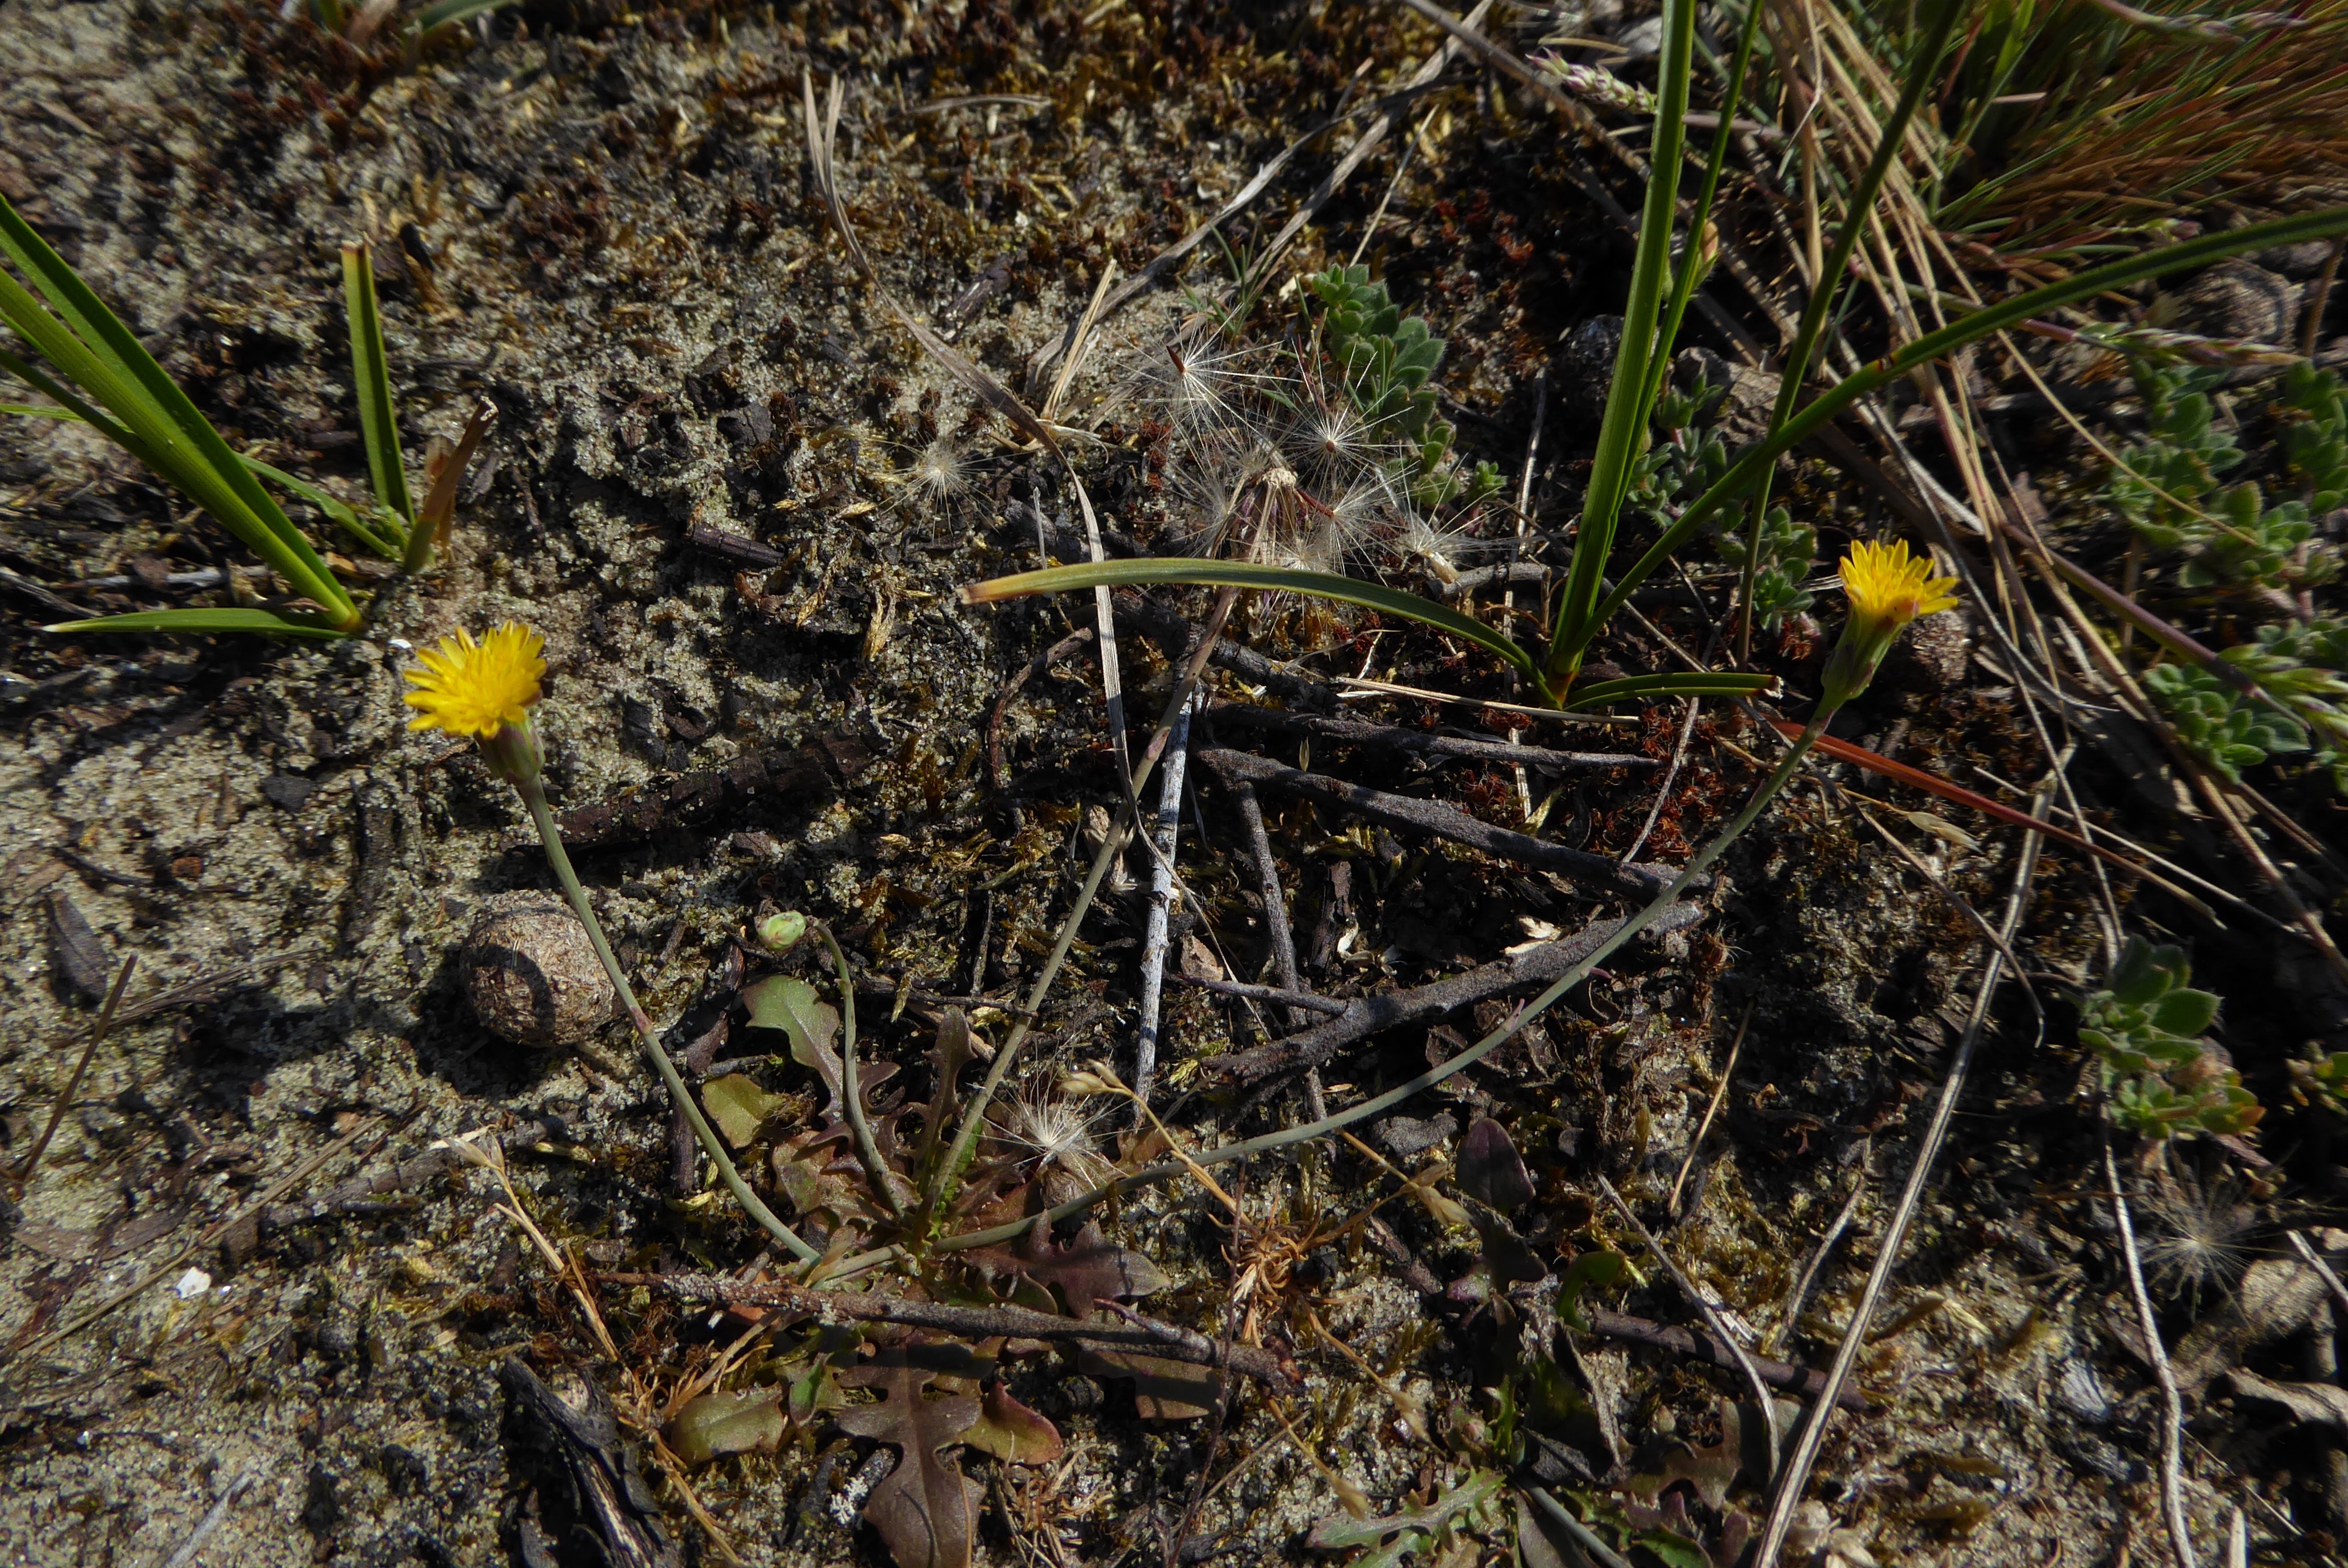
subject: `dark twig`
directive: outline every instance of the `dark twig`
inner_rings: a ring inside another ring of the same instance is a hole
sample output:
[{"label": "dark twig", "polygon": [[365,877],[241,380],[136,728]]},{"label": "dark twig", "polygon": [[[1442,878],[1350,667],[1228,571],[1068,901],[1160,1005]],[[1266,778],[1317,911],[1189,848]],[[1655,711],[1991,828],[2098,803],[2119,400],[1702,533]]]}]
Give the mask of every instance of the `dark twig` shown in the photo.
[{"label": "dark twig", "polygon": [[1303,773],[1244,753],[1215,748],[1199,753],[1199,761],[1231,788],[1243,782],[1345,809],[1373,820],[1428,834],[1616,893],[1651,897],[1672,880],[1668,870],[1643,865],[1620,865],[1610,858],[1490,825],[1450,805],[1353,784],[1324,775]]},{"label": "dark twig", "polygon": [[[1593,1332],[1605,1337],[1666,1349],[1707,1361],[1725,1369],[1737,1370],[1737,1361],[1730,1348],[1709,1334],[1585,1305],[1582,1311]],[[1825,1392],[1827,1378],[1817,1370],[1756,1355],[1748,1358],[1763,1381],[1814,1400]],[[1863,1412],[1873,1408],[1864,1394],[1856,1388],[1846,1386],[1836,1392],[1836,1402],[1844,1409]]]},{"label": "dark twig", "polygon": [[[1201,1065],[1208,1073],[1242,1082],[1319,1066],[1354,1044],[1389,1029],[1432,1020],[1456,1009],[1555,980],[1612,935],[1621,922],[1609,920],[1593,923],[1570,938],[1543,944],[1449,979],[1404,990],[1350,999],[1340,1016],[1264,1047],[1210,1059]],[[1704,917],[1702,905],[1685,901],[1647,928],[1652,938],[1684,928]]]},{"label": "dark twig", "polygon": [[1194,978],[1177,973],[1173,978],[1214,992],[1243,999],[1271,1003],[1294,1011],[1300,1009],[1331,1017],[1343,1017],[1351,1004],[1344,1000],[1323,996],[1308,991],[1241,982]]},{"label": "dark twig", "polygon": [[705,525],[695,525],[688,530],[688,542],[701,550],[755,567],[771,569],[781,565],[787,558],[785,553],[753,538]]},{"label": "dark twig", "polygon": [[1139,1350],[1189,1364],[1228,1368],[1282,1389],[1294,1389],[1302,1382],[1294,1368],[1272,1350],[1221,1343],[1199,1333],[1123,1312],[1130,1326],[1121,1327],[1097,1319],[1080,1320],[1016,1307],[970,1307],[876,1294],[814,1290],[774,1281],[746,1283],[720,1274],[602,1274],[591,1276],[608,1284],[648,1286],[686,1301],[784,1309],[834,1319],[884,1322],[930,1328],[978,1339],[998,1336],[1066,1340],[1118,1349]]},{"label": "dark twig", "polygon": [[[1259,801],[1251,785],[1242,784],[1234,793],[1257,871],[1273,968],[1282,989],[1291,993],[1298,992],[1301,985],[1288,904]],[[1306,1092],[1312,1121],[1324,1119],[1326,1109],[1318,1071],[1307,1070]],[[1292,1005],[1285,1009],[1285,1023],[1291,1031],[1303,1027],[1303,1010]]]},{"label": "dark twig", "polygon": [[92,1028],[90,1036],[57,1100],[49,1118],[26,1157],[11,1180],[20,1194],[29,1185],[40,1162],[64,1118],[98,1050],[111,1027],[125,989],[139,962],[135,954],[127,957]]},{"label": "dark twig", "polygon": [[1223,702],[1212,706],[1209,715],[1217,726],[1229,724],[1261,733],[1379,749],[1416,756],[1437,757],[1571,771],[1610,768],[1653,770],[1661,765],[1656,759],[1633,754],[1560,751],[1550,748],[1437,733],[1398,726],[1375,724],[1348,718],[1294,713],[1240,703]]}]

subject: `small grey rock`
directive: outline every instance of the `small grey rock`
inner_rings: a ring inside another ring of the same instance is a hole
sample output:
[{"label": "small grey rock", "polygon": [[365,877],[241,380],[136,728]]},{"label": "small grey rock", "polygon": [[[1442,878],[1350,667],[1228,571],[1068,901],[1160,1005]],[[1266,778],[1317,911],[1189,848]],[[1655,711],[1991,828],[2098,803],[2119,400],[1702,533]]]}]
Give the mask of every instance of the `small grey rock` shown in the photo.
[{"label": "small grey rock", "polygon": [[1624,323],[1620,315],[1599,315],[1578,323],[1564,334],[1553,360],[1553,384],[1564,404],[1587,413],[1602,409],[1611,386]]},{"label": "small grey rock", "polygon": [[299,812],[317,787],[315,782],[299,775],[280,774],[265,779],[259,787],[262,794],[273,803],[288,811]]},{"label": "small grey rock", "polygon": [[469,1000],[484,1026],[512,1043],[541,1049],[569,1048],[587,1041],[614,1015],[615,993],[596,956],[587,931],[567,907],[545,894],[503,895],[475,927],[459,957],[460,980]]},{"label": "small grey rock", "polygon": [[1924,617],[1910,624],[1886,659],[1881,679],[1893,689],[1914,691],[1948,691],[1962,683],[1968,671],[1970,644],[1965,616],[1962,609]]},{"label": "small grey rock", "polygon": [[2173,292],[2177,326],[2216,338],[2278,344],[2296,342],[2304,295],[2302,287],[2240,258],[2221,261],[2188,282]]}]

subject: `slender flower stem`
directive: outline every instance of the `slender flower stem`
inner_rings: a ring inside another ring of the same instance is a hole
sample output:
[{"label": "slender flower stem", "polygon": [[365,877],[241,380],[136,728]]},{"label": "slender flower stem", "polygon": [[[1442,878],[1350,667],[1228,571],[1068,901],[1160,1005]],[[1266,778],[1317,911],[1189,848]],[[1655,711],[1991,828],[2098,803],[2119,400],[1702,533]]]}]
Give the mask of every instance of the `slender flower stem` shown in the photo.
[{"label": "slender flower stem", "polygon": [[[598,958],[637,1031],[642,1047],[732,1194],[749,1215],[802,1262],[816,1263],[821,1256],[770,1210],[746,1184],[678,1071],[658,1041],[654,1024],[640,1004],[602,928],[570,860],[541,784],[535,780],[515,780],[515,785],[530,812],[549,863],[588,935]],[[852,989],[844,999],[852,1009]]]},{"label": "slender flower stem", "polygon": [[[1192,1168],[1245,1159],[1316,1139],[1382,1114],[1480,1061],[1535,1020],[1633,938],[1654,923],[1754,823],[1795,774],[1835,711],[1823,707],[1793,742],[1787,753],[1740,811],[1661,894],[1512,1018],[1461,1053],[1381,1095],[1312,1123],[1191,1154],[1187,1160],[1162,1163],[1111,1182],[1035,1217],[938,1240],[932,1250],[949,1251],[994,1245],[1025,1235],[1037,1222],[1056,1224],[1126,1193],[1179,1177]],[[843,1278],[898,1255],[898,1248],[886,1248],[846,1259],[833,1273]]]},{"label": "slender flower stem", "polygon": [[892,1218],[902,1219],[903,1210],[891,1182],[861,1102],[856,1057],[857,1031],[854,979],[845,954],[827,924],[812,920],[809,926],[830,954],[838,972],[841,997],[842,1035],[840,1050],[842,1098],[856,1149],[875,1196]]}]

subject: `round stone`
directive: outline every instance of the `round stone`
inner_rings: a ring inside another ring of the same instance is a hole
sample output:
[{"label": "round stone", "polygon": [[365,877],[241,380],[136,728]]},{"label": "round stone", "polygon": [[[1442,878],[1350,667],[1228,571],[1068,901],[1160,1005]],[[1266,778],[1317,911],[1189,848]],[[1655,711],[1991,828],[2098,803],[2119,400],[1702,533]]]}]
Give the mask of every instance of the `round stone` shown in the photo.
[{"label": "round stone", "polygon": [[477,1015],[487,1028],[510,1042],[539,1049],[570,1048],[587,1041],[614,1015],[615,994],[584,927],[566,905],[544,894],[501,897],[476,925],[459,957],[461,984]]}]

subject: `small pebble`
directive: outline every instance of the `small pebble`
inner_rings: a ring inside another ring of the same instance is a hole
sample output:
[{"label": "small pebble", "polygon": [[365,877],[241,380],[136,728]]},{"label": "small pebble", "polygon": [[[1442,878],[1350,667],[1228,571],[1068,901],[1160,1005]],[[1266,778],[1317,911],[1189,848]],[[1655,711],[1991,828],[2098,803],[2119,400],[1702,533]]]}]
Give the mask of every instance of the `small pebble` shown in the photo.
[{"label": "small pebble", "polygon": [[499,899],[476,926],[459,958],[461,985],[478,1017],[494,1033],[513,1043],[541,1049],[572,1047],[586,1042],[613,1016],[615,996],[585,929],[568,907],[541,894]]}]

